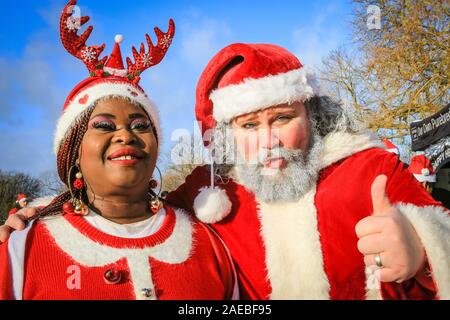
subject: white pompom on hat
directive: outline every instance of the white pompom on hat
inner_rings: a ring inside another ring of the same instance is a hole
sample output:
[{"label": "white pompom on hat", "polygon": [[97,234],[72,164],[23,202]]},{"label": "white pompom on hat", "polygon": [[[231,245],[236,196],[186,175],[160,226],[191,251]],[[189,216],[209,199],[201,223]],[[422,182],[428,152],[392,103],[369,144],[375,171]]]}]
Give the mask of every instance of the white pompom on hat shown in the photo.
[{"label": "white pompom on hat", "polygon": [[226,191],[216,186],[217,187],[205,187],[199,190],[200,192],[197,196],[194,201],[193,207],[197,217],[202,221],[206,223],[215,223],[222,220],[224,218],[231,212],[232,204],[227,195]]}]

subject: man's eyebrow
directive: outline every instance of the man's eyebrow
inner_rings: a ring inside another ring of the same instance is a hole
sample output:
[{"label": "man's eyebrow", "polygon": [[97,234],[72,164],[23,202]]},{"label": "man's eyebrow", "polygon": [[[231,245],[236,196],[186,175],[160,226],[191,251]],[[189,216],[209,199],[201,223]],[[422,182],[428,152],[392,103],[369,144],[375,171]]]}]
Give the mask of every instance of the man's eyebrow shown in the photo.
[{"label": "man's eyebrow", "polygon": [[244,115],[239,117],[234,121],[239,122],[244,122],[248,121],[255,120],[256,117],[257,119],[257,115],[253,114],[247,114],[249,115]]},{"label": "man's eyebrow", "polygon": [[296,108],[291,106],[284,106],[282,107],[277,107],[270,109],[269,113],[270,112],[288,112],[286,111],[295,112],[296,110]]}]

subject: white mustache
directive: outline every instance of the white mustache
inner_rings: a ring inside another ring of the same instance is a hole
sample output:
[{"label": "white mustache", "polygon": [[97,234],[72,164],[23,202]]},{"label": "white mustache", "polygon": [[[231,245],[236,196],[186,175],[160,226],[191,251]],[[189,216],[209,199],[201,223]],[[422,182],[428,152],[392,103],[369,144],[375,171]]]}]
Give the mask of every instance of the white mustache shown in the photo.
[{"label": "white mustache", "polygon": [[280,146],[275,147],[270,149],[261,149],[258,153],[256,161],[258,163],[251,163],[249,164],[263,165],[267,163],[272,160],[282,158],[289,162],[290,161],[295,161],[300,157],[304,155],[303,150],[299,149],[294,150],[285,148]]},{"label": "white mustache", "polygon": [[270,161],[271,160],[276,159],[282,157],[282,152],[281,147],[274,147],[276,148],[268,149],[261,149],[258,153],[258,160],[259,164],[264,164]]}]

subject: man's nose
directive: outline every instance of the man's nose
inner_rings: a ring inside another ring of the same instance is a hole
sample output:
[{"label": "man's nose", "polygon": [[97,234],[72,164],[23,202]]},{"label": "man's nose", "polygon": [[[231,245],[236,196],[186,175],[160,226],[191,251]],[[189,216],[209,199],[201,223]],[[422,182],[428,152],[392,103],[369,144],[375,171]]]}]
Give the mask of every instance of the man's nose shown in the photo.
[{"label": "man's nose", "polygon": [[279,129],[274,129],[269,126],[260,129],[259,138],[259,144],[260,148],[271,149],[279,145],[279,137],[278,139],[279,133]]}]

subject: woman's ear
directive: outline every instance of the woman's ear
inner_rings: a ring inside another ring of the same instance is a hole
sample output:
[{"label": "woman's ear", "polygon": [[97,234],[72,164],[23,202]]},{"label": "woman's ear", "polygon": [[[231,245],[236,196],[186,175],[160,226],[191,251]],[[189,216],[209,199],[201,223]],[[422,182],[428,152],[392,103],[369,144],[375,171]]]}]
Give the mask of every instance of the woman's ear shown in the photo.
[{"label": "woman's ear", "polygon": [[79,166],[80,165],[80,161],[82,154],[82,143],[81,143],[78,150],[78,156],[76,160],[76,164]]}]

